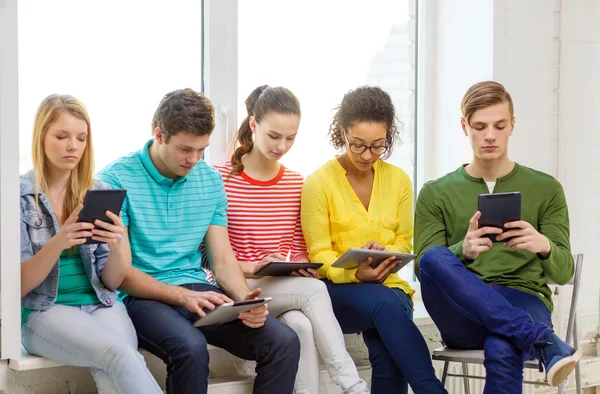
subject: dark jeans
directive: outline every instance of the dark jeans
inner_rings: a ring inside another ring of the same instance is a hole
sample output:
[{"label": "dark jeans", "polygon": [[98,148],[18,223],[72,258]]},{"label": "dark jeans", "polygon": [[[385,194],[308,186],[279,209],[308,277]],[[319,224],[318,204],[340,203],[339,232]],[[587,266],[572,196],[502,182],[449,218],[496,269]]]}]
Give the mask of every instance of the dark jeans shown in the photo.
[{"label": "dark jeans", "polygon": [[427,310],[441,332],[444,343],[451,348],[466,349],[484,349],[485,356],[486,382],[484,393],[522,393],[523,369],[523,362],[534,357],[533,345],[538,343],[541,337],[552,330],[552,326],[550,312],[543,302],[535,296],[515,289],[486,283],[470,272],[458,258],[446,247],[437,246],[430,249],[423,255],[420,265],[420,276],[422,296]]},{"label": "dark jeans", "polygon": [[[194,394],[207,393],[208,386],[209,364],[208,344],[222,348],[240,358],[257,361],[253,394],[292,393],[297,370],[300,351],[300,343],[295,332],[270,315],[262,328],[257,329],[249,328],[239,320],[230,323],[196,328],[192,323],[198,319],[198,315],[190,312],[185,307],[173,306],[161,302],[128,296],[124,301],[137,332],[139,340],[139,345],[163,360],[167,366],[167,394]],[[223,292],[214,286],[203,284],[187,284],[182,287],[197,291]]]},{"label": "dark jeans", "polygon": [[371,393],[378,394],[408,393],[408,383],[416,394],[447,393],[436,377],[425,340],[412,320],[412,302],[409,296],[399,289],[391,289],[381,284],[364,283],[348,284],[334,284],[328,280],[323,280],[327,286],[332,301],[334,312],[344,333],[363,333],[363,337],[368,349],[372,370]]}]

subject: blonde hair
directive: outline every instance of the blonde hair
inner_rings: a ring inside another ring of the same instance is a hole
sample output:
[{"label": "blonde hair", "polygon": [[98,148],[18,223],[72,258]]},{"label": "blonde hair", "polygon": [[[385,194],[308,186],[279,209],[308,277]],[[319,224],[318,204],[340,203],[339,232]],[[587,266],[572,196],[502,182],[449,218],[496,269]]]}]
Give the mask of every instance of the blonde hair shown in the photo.
[{"label": "blonde hair", "polygon": [[52,207],[61,226],[82,201],[86,192],[93,187],[93,151],[91,129],[89,116],[83,103],[74,97],[69,95],[52,94],[44,99],[37,110],[34,123],[32,147],[32,157],[35,176],[35,191],[36,205],[38,202],[40,189],[48,193],[48,163],[44,148],[44,140],[51,124],[55,122],[62,113],[67,113],[87,123],[86,147],[76,168],[72,170],[65,198],[65,203],[63,207]]},{"label": "blonde hair", "polygon": [[514,115],[513,101],[510,95],[503,85],[494,81],[483,81],[473,85],[468,89],[463,98],[461,104],[462,115],[468,125],[471,126],[470,122],[473,115],[477,110],[505,102],[509,103],[509,111],[512,119]]}]

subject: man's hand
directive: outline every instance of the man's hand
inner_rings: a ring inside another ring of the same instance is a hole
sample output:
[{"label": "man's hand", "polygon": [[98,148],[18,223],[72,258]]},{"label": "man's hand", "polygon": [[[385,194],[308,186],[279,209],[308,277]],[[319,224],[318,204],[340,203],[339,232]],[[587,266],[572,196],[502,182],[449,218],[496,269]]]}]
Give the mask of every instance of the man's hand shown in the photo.
[{"label": "man's hand", "polygon": [[510,247],[514,250],[527,250],[533,253],[539,254],[543,259],[547,259],[550,255],[551,247],[550,242],[547,237],[541,234],[529,223],[522,220],[506,223],[505,226],[508,230],[497,236],[497,240],[501,241],[509,238],[513,238],[504,243],[504,247]]},{"label": "man's hand", "polygon": [[375,250],[385,251],[386,249],[383,245],[377,242],[373,241],[369,241],[366,245],[362,247],[362,249],[366,249]]},{"label": "man's hand", "polygon": [[200,292],[191,290],[181,287],[179,287],[180,295],[181,299],[180,300],[179,305],[186,307],[188,310],[197,314],[201,317],[205,317],[206,315],[202,308],[206,308],[210,310],[214,310],[216,306],[226,303],[231,303],[234,301],[223,294],[217,292],[209,291]]},{"label": "man's hand", "polygon": [[469,222],[469,228],[462,245],[462,250],[465,260],[475,260],[479,254],[488,250],[493,246],[493,242],[484,235],[491,234],[502,234],[502,229],[494,227],[486,227],[478,228],[478,221],[481,216],[481,212],[477,211]]},{"label": "man's hand", "polygon": [[[260,306],[250,310],[250,311],[239,313],[238,318],[247,326],[251,328],[259,328],[263,326],[267,318],[268,314],[267,303]],[[261,294],[262,290],[259,288],[247,294],[244,300],[252,300],[257,298]]]},{"label": "man's hand", "polygon": [[402,260],[392,256],[383,261],[377,268],[371,268],[372,258],[369,257],[361,262],[355,274],[355,276],[359,281],[367,283],[383,283],[392,272],[399,267],[402,262]]}]

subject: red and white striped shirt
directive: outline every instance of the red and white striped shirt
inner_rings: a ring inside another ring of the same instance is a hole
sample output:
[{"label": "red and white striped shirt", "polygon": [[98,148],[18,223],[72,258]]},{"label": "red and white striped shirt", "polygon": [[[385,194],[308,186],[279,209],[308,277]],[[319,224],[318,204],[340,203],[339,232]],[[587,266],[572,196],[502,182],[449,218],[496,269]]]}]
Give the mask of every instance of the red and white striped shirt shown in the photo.
[{"label": "red and white striped shirt", "polygon": [[222,175],[228,200],[228,230],[233,250],[238,261],[257,263],[271,253],[279,253],[284,256],[289,256],[289,261],[296,261],[303,258],[308,260],[308,255],[301,227],[300,216],[301,191],[303,183],[303,178],[299,173],[289,170],[282,165],[276,177],[268,181],[260,181],[252,178],[243,172],[239,174],[231,175],[232,166],[230,161],[220,166],[215,166]]}]

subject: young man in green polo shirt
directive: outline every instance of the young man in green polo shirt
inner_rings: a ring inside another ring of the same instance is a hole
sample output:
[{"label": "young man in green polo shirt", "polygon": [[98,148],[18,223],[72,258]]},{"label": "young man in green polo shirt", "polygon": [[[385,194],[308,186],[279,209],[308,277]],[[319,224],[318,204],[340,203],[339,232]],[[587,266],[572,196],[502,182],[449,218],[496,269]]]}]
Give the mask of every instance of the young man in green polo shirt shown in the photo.
[{"label": "young man in green polo shirt", "polygon": [[[230,245],[227,228],[227,198],[220,173],[201,158],[214,128],[214,109],[209,99],[189,88],[166,94],[154,115],[152,125],[154,137],[139,151],[117,160],[101,171],[97,176],[113,187],[127,189],[127,195],[122,208],[122,220],[126,227],[125,242],[131,245],[132,264],[119,290],[124,291],[124,302],[138,334],[139,345],[163,360],[167,366],[167,394],[207,394],[209,367],[207,344],[218,346],[240,357],[257,361],[257,374],[254,385],[254,394],[292,393],[299,359],[300,345],[296,333],[268,314],[266,305],[240,314],[237,321],[197,328],[192,324],[204,315],[206,311],[227,302],[256,298],[260,293],[260,289],[251,292]],[[202,243],[206,247],[208,261],[202,264]]]},{"label": "young man in green polo shirt", "polygon": [[[551,322],[552,302],[547,276],[559,284],[567,283],[573,274],[574,266],[570,249],[568,212],[562,185],[551,176],[517,164],[508,158],[508,142],[515,124],[512,99],[503,86],[495,82],[480,82],[468,89],[462,101],[462,129],[470,141],[473,152],[472,162],[436,180],[426,183],[421,190],[416,206],[415,227],[416,275],[420,277],[422,295],[426,308],[441,332],[444,343],[451,348],[466,349],[485,349],[486,392],[522,393],[523,361],[535,357],[544,366],[549,384],[556,386],[566,379],[582,355],[554,335]],[[477,228],[481,213],[477,211],[478,194],[515,191],[522,193],[521,220],[505,224],[506,231],[490,227]],[[493,243],[486,234],[497,234],[499,242]]]}]

